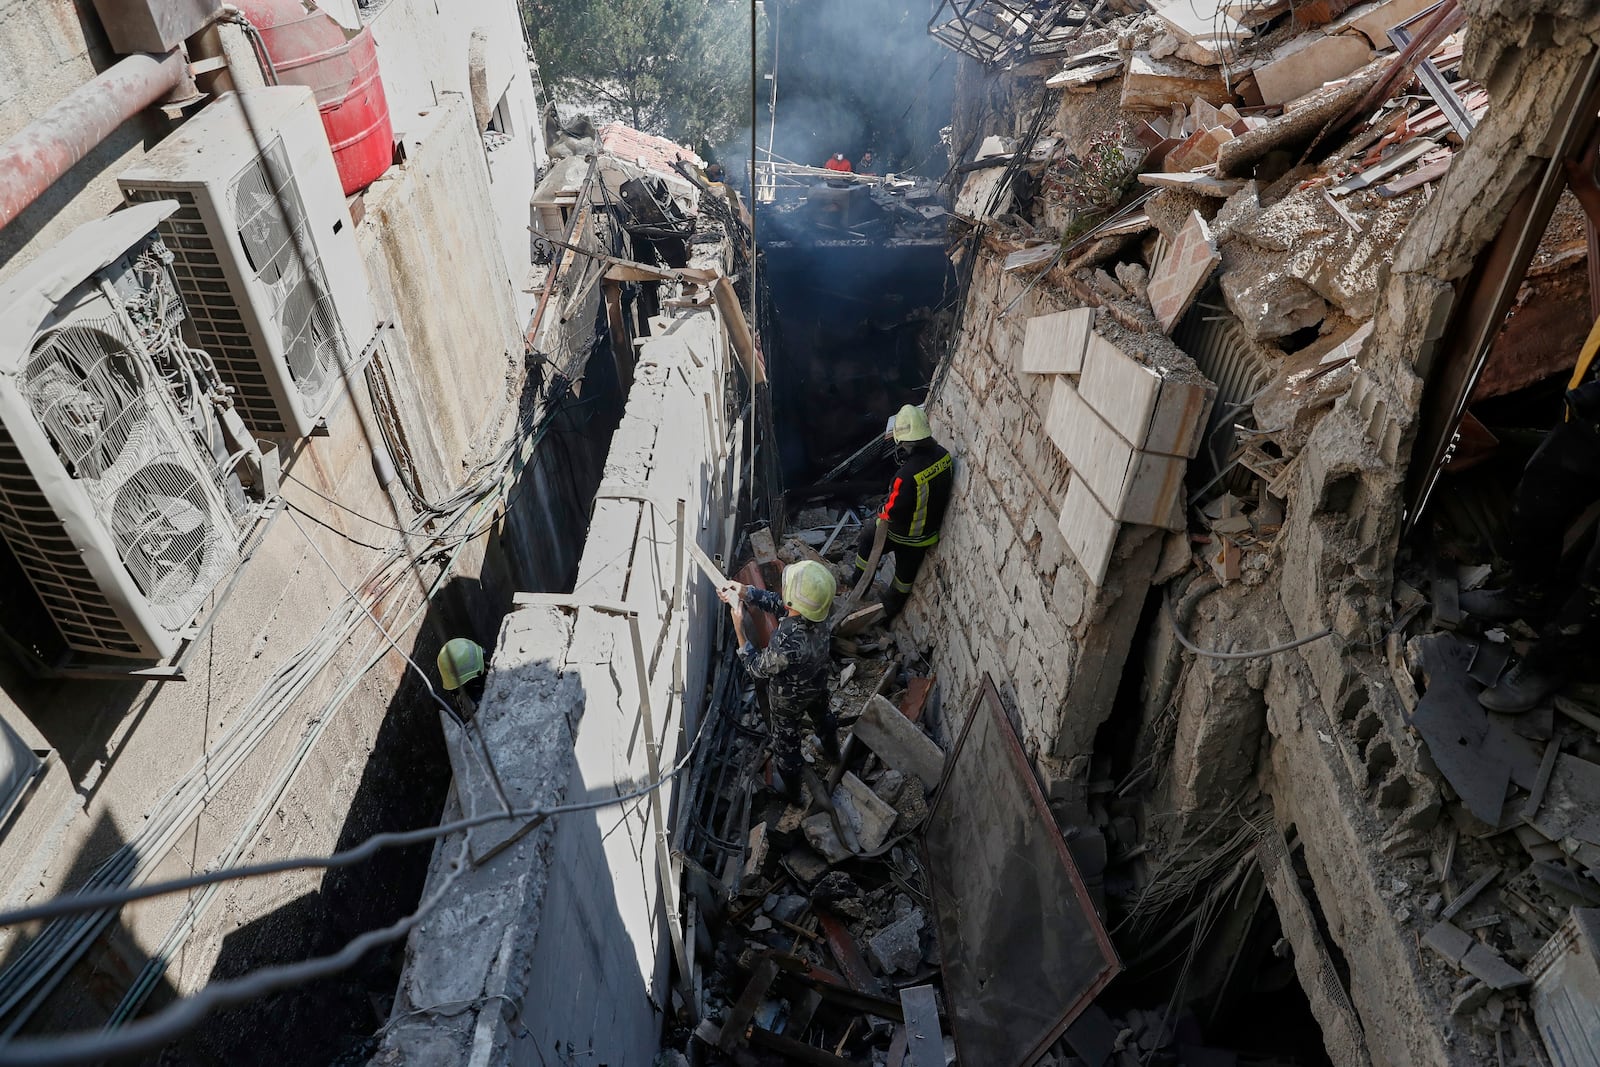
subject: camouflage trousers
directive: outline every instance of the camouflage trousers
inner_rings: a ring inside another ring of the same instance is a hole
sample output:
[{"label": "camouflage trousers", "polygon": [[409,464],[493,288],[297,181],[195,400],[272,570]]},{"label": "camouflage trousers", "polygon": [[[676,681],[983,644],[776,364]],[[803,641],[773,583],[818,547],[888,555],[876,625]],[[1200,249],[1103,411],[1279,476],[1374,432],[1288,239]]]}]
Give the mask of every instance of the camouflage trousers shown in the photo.
[{"label": "camouflage trousers", "polygon": [[803,761],[801,750],[801,735],[808,722],[823,741],[824,751],[831,756],[836,756],[838,750],[837,731],[839,722],[826,695],[802,707],[773,707],[771,718],[773,734],[773,763],[786,780],[797,788]]}]

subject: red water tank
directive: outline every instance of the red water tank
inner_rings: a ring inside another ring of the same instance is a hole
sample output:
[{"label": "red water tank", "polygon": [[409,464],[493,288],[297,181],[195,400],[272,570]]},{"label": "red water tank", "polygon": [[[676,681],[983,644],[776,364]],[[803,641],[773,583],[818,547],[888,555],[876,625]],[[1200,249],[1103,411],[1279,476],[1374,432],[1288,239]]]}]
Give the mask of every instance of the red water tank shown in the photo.
[{"label": "red water tank", "polygon": [[313,90],[346,196],[364,189],[391,165],[393,157],[392,123],[379,71],[375,42],[368,27],[349,31],[308,0],[236,0],[236,5],[257,28],[280,83],[307,86]]}]

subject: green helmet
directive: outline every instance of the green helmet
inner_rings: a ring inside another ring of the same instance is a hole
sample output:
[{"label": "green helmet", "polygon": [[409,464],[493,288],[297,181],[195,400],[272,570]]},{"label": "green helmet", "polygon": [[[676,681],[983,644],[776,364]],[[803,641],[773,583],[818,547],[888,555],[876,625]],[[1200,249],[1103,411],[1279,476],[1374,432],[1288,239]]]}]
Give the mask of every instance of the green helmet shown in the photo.
[{"label": "green helmet", "polygon": [[446,643],[439,653],[436,663],[445,690],[455,691],[485,672],[485,658],[483,648],[470,639],[456,638]]},{"label": "green helmet", "polygon": [[782,589],[782,599],[785,605],[794,609],[803,617],[814,622],[823,621],[829,614],[836,591],[836,583],[833,575],[826,567],[812,560],[802,560],[786,567],[783,572]]},{"label": "green helmet", "polygon": [[909,404],[902,407],[894,417],[892,435],[894,442],[907,444],[925,440],[932,436],[930,426],[925,412],[919,407]]}]

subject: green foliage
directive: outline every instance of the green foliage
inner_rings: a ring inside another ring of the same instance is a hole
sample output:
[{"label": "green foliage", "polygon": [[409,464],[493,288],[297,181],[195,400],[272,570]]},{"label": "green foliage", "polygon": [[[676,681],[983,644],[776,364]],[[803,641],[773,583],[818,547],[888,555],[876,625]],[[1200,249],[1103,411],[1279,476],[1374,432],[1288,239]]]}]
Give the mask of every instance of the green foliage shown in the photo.
[{"label": "green foliage", "polygon": [[1144,153],[1129,147],[1129,131],[1125,124],[1119,123],[1094,135],[1083,148],[1081,157],[1068,152],[1051,161],[1046,170],[1043,184],[1047,194],[1060,201],[1069,209],[1069,224],[1063,239],[1069,241],[1085,232],[1103,215],[1118,205],[1136,178]]},{"label": "green foliage", "polygon": [[750,6],[737,0],[519,0],[537,60],[557,99],[617,116],[642,131],[667,136],[691,146],[717,144],[750,123]]}]

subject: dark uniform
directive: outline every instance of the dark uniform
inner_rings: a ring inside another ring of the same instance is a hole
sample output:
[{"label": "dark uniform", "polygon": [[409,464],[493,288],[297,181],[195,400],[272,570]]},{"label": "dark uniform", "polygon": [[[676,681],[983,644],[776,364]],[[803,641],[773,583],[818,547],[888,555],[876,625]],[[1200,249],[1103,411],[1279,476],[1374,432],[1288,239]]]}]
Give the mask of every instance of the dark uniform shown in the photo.
[{"label": "dark uniform", "polygon": [[[928,549],[938,542],[940,526],[952,494],[953,482],[953,459],[947,450],[929,438],[910,445],[908,455],[893,479],[888,497],[876,519],[889,525],[884,551],[894,553],[895,563],[891,594],[884,602],[889,616],[896,615],[908,597]],[[875,524],[863,524],[855,564],[858,577],[866,569],[876,531]]]},{"label": "dark uniform", "polygon": [[1600,537],[1591,548],[1575,580],[1561,573],[1562,541],[1568,528],[1600,495],[1600,360],[1581,364],[1566,398],[1567,416],[1554,426],[1529,461],[1516,490],[1510,517],[1506,555],[1513,569],[1509,588],[1462,594],[1462,607],[1487,619],[1523,617],[1543,622],[1538,641],[1500,684],[1483,693],[1481,700],[1493,710],[1521,711],[1540,703],[1567,681],[1572,664],[1587,661],[1592,652],[1594,634],[1600,633]]},{"label": "dark uniform", "polygon": [[752,677],[766,681],[769,705],[774,719],[774,762],[792,788],[797,788],[802,759],[800,752],[800,717],[809,717],[831,757],[838,752],[837,719],[832,710],[828,690],[832,625],[828,621],[814,622],[800,616],[789,615],[779,594],[746,586],[744,602],[781,618],[766,648],[758,651],[748,640],[738,651],[742,664]]}]

